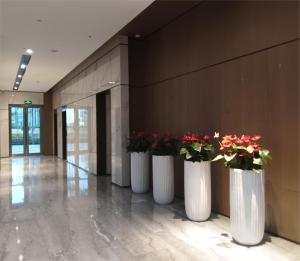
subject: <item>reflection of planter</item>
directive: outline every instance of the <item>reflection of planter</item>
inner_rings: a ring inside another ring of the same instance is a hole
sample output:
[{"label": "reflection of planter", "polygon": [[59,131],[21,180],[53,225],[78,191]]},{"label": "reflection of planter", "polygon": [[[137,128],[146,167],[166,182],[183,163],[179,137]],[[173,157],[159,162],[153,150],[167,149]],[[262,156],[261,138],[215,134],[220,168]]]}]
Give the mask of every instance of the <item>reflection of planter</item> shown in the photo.
[{"label": "reflection of planter", "polygon": [[147,152],[142,152],[136,153],[138,152],[132,152],[131,155],[131,183],[132,191],[136,193],[144,193],[148,191],[149,187],[149,153]]},{"label": "reflection of planter", "polygon": [[172,156],[157,156],[153,155],[153,194],[155,202],[156,202],[160,204],[167,204],[173,201],[174,195],[174,157]]},{"label": "reflection of planter", "polygon": [[233,237],[238,243],[246,245],[255,245],[261,242],[264,236],[265,218],[265,205],[264,182],[264,171],[262,170],[258,173],[251,171],[236,169],[230,169],[230,219],[231,233]]},{"label": "reflection of planter", "polygon": [[208,219],[211,213],[211,166],[210,161],[198,162],[184,161],[184,185],[185,203],[185,207],[186,213],[189,218],[194,221],[203,221]]}]

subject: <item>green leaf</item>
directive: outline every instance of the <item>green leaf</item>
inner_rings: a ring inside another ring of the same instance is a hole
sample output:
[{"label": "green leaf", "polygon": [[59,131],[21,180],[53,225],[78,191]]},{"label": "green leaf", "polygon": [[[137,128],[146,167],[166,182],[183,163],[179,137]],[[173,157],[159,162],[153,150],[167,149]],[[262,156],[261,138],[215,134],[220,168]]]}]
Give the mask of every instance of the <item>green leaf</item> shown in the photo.
[{"label": "green leaf", "polygon": [[186,158],[187,160],[191,158],[192,158],[192,156],[188,151],[186,154]]},{"label": "green leaf", "polygon": [[268,161],[272,160],[272,157],[270,155],[270,151],[265,149],[263,149],[259,151],[259,154],[261,158],[263,164],[267,164],[268,162]]},{"label": "green leaf", "polygon": [[224,155],[225,160],[228,162],[235,158],[235,157],[237,154],[236,153],[234,154],[233,155],[229,156],[225,154]]},{"label": "green leaf", "polygon": [[251,145],[249,146],[248,146],[246,150],[247,150],[248,153],[253,153],[254,149]]},{"label": "green leaf", "polygon": [[218,155],[211,161],[214,162],[212,161],[217,161],[224,158],[223,155]]},{"label": "green leaf", "polygon": [[201,147],[199,143],[196,142],[192,144],[192,147],[195,151],[200,152],[201,152]]},{"label": "green leaf", "polygon": [[186,148],[181,148],[180,151],[180,155],[183,155],[187,153],[188,152]]},{"label": "green leaf", "polygon": [[260,165],[262,166],[263,164],[263,162],[261,158],[254,158],[253,160],[253,164]]},{"label": "green leaf", "polygon": [[186,148],[181,148],[180,151],[180,155],[185,155],[185,158],[188,159],[192,158],[192,156]]}]

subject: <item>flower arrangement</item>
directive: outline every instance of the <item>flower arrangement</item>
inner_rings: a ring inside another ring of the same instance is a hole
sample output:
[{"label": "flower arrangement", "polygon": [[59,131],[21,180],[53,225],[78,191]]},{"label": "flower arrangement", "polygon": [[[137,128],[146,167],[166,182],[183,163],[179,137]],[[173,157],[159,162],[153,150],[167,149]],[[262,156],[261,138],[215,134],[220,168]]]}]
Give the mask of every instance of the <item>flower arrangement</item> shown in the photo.
[{"label": "flower arrangement", "polygon": [[151,143],[147,134],[143,132],[133,132],[129,139],[129,143],[127,147],[127,151],[130,152],[146,152],[149,148]]},{"label": "flower arrangement", "polygon": [[207,161],[211,160],[213,152],[214,152],[214,147],[210,142],[210,137],[207,135],[197,134],[193,134],[187,133],[189,134],[184,135],[181,140],[180,151],[180,155],[181,155],[186,159],[184,160],[195,162]]},{"label": "flower arrangement", "polygon": [[174,156],[178,153],[178,144],[179,142],[177,138],[173,137],[172,136],[171,134],[167,133],[162,136],[159,134],[155,133],[153,134],[152,135],[152,143],[150,148],[150,152],[152,155],[163,156],[169,155]]},{"label": "flower arrangement", "polygon": [[[231,135],[224,135],[219,143],[222,153],[216,157],[213,161],[224,159],[226,167],[244,170],[259,170],[272,159],[269,150],[262,148],[258,141],[260,141],[262,137],[257,135],[258,136],[241,135],[243,136]],[[215,133],[214,138],[219,139],[219,133]]]}]

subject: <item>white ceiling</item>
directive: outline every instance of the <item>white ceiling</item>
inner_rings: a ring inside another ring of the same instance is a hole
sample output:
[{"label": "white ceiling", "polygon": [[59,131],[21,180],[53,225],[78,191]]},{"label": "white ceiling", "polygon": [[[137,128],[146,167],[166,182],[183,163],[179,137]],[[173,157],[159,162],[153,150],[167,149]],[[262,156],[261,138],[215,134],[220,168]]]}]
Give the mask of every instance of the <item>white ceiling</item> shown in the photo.
[{"label": "white ceiling", "polygon": [[[76,66],[98,48],[149,5],[155,0],[82,0],[80,1],[68,0],[0,0],[0,90],[12,90],[21,56],[24,52],[24,48],[31,48],[35,50],[19,89],[21,91],[35,91],[44,92],[50,89],[54,85]],[[50,51],[55,49],[60,51],[56,53]],[[92,38],[88,38],[91,34]],[[37,21],[39,18],[41,22]]]}]

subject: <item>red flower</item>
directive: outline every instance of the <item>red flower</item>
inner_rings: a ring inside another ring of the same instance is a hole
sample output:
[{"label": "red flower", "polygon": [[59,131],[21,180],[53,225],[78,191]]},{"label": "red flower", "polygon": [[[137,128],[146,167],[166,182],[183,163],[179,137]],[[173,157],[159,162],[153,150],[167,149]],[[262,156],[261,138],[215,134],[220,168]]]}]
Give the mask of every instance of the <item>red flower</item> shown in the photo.
[{"label": "red flower", "polygon": [[205,135],[203,138],[204,141],[207,141],[211,138],[207,135]]},{"label": "red flower", "polygon": [[254,136],[250,139],[253,141],[257,141],[261,139],[263,137],[258,135],[256,136]]},{"label": "red flower", "polygon": [[138,132],[137,135],[138,138],[143,138],[145,136],[144,132]]},{"label": "red flower", "polygon": [[164,136],[164,140],[167,141],[169,141],[172,137],[170,133],[166,133]]},{"label": "red flower", "polygon": [[238,138],[235,142],[239,145],[241,145],[245,142],[244,141]]},{"label": "red flower", "polygon": [[232,141],[230,140],[223,140],[221,143],[223,147],[228,148],[232,145]]},{"label": "red flower", "polygon": [[158,140],[160,137],[161,136],[157,133],[153,133],[152,136],[154,140]]},{"label": "red flower", "polygon": [[258,144],[254,144],[252,145],[254,149],[255,152],[256,150],[256,152],[260,150],[260,146]]},{"label": "red flower", "polygon": [[250,136],[248,135],[242,135],[241,140],[245,141],[249,141],[250,140]]}]

